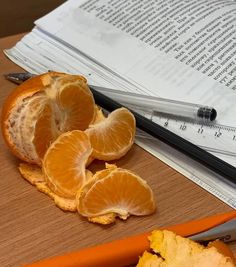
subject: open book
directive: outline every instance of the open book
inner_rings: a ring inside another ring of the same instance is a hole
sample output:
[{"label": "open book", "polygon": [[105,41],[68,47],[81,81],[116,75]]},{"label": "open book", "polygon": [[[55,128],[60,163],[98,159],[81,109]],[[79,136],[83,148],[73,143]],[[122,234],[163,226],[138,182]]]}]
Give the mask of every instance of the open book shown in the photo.
[{"label": "open book", "polygon": [[[191,124],[184,124],[189,131],[178,128],[174,131],[199,146],[199,142],[215,155],[234,166],[236,165],[236,105],[236,2],[231,0],[185,0],[157,0],[70,0],[44,17],[35,22],[36,27],[18,43],[13,48],[6,51],[7,56],[27,70],[34,73],[39,73],[51,70],[82,74],[88,79],[90,83],[120,90],[177,100],[212,106],[218,111],[218,124],[231,126],[227,143],[221,139],[223,128],[218,129],[217,134],[210,139],[191,133],[199,131],[199,125]],[[197,183],[223,200],[236,209],[236,186],[225,182],[223,178],[210,171],[158,141],[150,139],[146,136],[137,138],[137,143],[175,168]]]}]

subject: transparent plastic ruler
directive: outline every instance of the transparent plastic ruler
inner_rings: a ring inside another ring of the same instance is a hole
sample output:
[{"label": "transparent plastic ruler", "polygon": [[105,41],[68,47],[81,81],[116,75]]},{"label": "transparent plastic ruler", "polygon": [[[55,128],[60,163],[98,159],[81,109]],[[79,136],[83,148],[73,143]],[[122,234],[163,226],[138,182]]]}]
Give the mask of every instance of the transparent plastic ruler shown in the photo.
[{"label": "transparent plastic ruler", "polygon": [[236,156],[236,127],[227,126],[218,124],[214,122],[207,124],[200,122],[196,122],[179,119],[161,116],[152,112],[148,112],[138,108],[135,106],[128,105],[129,109],[130,108],[161,126],[180,136],[198,146],[208,151],[222,154],[232,156]]}]

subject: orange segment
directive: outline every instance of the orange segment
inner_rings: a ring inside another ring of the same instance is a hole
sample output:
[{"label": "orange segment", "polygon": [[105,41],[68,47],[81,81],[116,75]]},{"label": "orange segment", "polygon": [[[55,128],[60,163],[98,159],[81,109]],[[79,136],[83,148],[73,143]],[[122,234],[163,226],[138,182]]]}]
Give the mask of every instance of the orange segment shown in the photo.
[{"label": "orange segment", "polygon": [[95,115],[95,104],[93,96],[87,84],[82,80],[77,78],[77,76],[69,75],[68,76],[57,79],[53,87],[58,88],[58,93],[56,97],[56,102],[58,105],[60,112],[60,127],[62,132],[73,130],[86,130],[93,119]]},{"label": "orange segment", "polygon": [[118,159],[126,154],[131,147],[134,142],[135,132],[135,119],[133,115],[130,111],[125,108],[120,108],[110,113],[108,117],[100,122],[90,126],[86,131],[90,139],[93,149],[92,156],[97,159],[104,160],[111,160]]},{"label": "orange segment", "polygon": [[108,169],[103,170],[96,173],[91,180],[86,183],[77,194],[76,198],[77,200],[77,208],[79,213],[84,216],[91,218],[91,221],[101,222],[102,221],[106,221],[108,215],[108,224],[111,222],[109,218],[114,217],[112,213],[114,213],[122,219],[126,219],[131,214],[139,216],[148,215],[155,211],[155,204],[152,190],[143,179],[130,171],[121,168],[117,168],[114,166],[108,166]]},{"label": "orange segment", "polygon": [[77,130],[73,130],[75,131],[68,132],[61,135],[53,142],[47,151],[43,160],[43,171],[45,175],[45,179],[49,187],[52,191],[60,196],[68,198],[74,198],[77,192],[86,180],[86,176],[85,167],[88,159],[92,151],[91,145],[88,136],[84,132]]}]

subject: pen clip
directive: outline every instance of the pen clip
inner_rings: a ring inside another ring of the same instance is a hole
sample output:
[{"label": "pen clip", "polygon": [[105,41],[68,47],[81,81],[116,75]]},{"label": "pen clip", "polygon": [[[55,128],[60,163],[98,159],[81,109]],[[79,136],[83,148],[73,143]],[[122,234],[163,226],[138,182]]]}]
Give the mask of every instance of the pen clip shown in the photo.
[{"label": "pen clip", "polygon": [[20,84],[25,81],[33,77],[35,75],[28,72],[24,72],[26,73],[9,73],[4,75],[5,78],[10,81],[17,84]]}]

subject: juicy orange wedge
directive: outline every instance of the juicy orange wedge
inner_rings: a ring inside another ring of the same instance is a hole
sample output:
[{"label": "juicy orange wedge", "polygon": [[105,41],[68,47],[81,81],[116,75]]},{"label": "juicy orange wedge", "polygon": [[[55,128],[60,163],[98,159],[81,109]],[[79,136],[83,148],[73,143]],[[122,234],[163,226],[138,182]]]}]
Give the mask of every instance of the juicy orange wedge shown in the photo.
[{"label": "juicy orange wedge", "polygon": [[46,182],[49,187],[53,192],[62,197],[69,198],[75,198],[76,193],[85,182],[86,180],[86,171],[85,167],[90,155],[91,155],[92,151],[91,145],[88,136],[83,131],[76,130],[61,134],[51,145],[47,151],[44,157],[42,166],[45,177]]},{"label": "juicy orange wedge", "polygon": [[95,105],[93,96],[86,82],[86,79],[78,75],[71,75],[53,72],[49,72],[32,78],[22,84],[16,88],[4,103],[2,117],[2,132],[8,146],[15,155],[26,162],[33,163],[40,165],[43,157],[50,144],[63,132],[74,130],[85,130],[94,119],[95,113]]},{"label": "juicy orange wedge", "polygon": [[118,168],[113,165],[108,165],[107,169],[97,172],[81,189],[77,194],[76,199],[78,212],[82,215],[89,218],[91,221],[99,223],[106,224],[113,222],[117,216],[125,220],[130,214],[138,216],[149,215],[155,211],[155,204],[152,190],[144,180],[129,170]]},{"label": "juicy orange wedge", "polygon": [[124,108],[119,108],[114,111],[108,115],[108,117],[90,126],[86,131],[90,139],[92,145],[93,151],[92,156],[97,159],[106,161],[111,160],[118,159],[125,155],[134,143],[135,131],[136,128],[135,119],[132,113],[128,109]]}]

